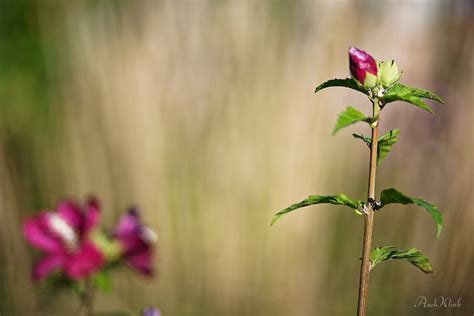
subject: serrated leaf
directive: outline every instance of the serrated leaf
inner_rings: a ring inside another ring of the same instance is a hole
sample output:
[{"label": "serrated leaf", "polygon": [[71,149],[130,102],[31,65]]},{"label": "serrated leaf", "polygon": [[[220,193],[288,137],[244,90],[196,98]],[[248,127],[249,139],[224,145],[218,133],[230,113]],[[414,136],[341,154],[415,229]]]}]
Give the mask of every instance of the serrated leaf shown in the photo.
[{"label": "serrated leaf", "polygon": [[385,246],[383,247],[377,247],[372,250],[370,256],[370,260],[371,264],[370,265],[370,269],[371,269],[377,265],[377,264],[390,258],[390,257],[393,252],[396,252],[396,248],[393,246]]},{"label": "serrated leaf", "polygon": [[356,109],[350,106],[343,110],[345,111],[339,113],[337,121],[332,133],[333,135],[335,134],[341,129],[357,122],[361,121],[370,122],[371,118],[367,117],[362,113]]},{"label": "serrated leaf", "polygon": [[391,246],[385,246],[383,247],[377,247],[372,250],[370,256],[370,271],[379,263],[389,259],[405,259],[425,273],[434,273],[430,262],[428,258],[416,248],[411,248],[397,251],[395,247]]},{"label": "serrated leaf", "polygon": [[409,248],[411,249],[407,249],[399,251],[398,251],[392,255],[392,259],[405,259],[425,273],[433,273],[433,270],[430,262],[428,257],[427,257],[417,249],[415,248]]},{"label": "serrated leaf", "polygon": [[363,88],[354,80],[351,78],[347,78],[345,79],[332,79],[325,82],[316,87],[315,92],[316,93],[323,89],[330,87],[344,87],[352,89],[361,92],[365,94],[369,93]]},{"label": "serrated leaf", "polygon": [[377,152],[377,164],[380,164],[382,160],[386,157],[391,150],[393,145],[398,141],[398,140],[397,136],[401,133],[398,129],[394,129],[389,131],[379,138],[378,143]]},{"label": "serrated leaf", "polygon": [[404,94],[408,94],[416,97],[433,100],[442,104],[445,102],[439,96],[428,90],[408,86],[398,83],[391,88],[390,87],[389,93]]},{"label": "serrated leaf", "polygon": [[293,204],[274,215],[272,219],[271,224],[272,225],[282,216],[285,214],[293,211],[300,208],[316,204],[323,204],[344,205],[356,210],[359,210],[363,204],[363,202],[354,200],[342,193],[336,195],[320,196],[322,195],[311,195],[306,199],[298,203]]},{"label": "serrated leaf", "polygon": [[388,103],[396,101],[404,101],[410,103],[427,111],[433,114],[434,113],[430,107],[424,103],[422,99],[429,99],[434,100],[438,102],[443,103],[443,101],[440,97],[433,93],[427,90],[406,86],[398,83],[388,90],[383,99],[385,103]]},{"label": "serrated leaf", "polygon": [[[392,145],[396,143],[398,140],[397,136],[401,133],[398,129],[394,129],[389,131],[379,138],[378,142],[377,151],[377,164],[380,164],[381,162],[387,155],[392,149]],[[366,136],[361,134],[355,134],[355,133],[351,135],[356,138],[363,140],[370,148],[372,140],[370,136]]]},{"label": "serrated leaf", "polygon": [[430,215],[435,223],[436,229],[436,235],[438,238],[441,233],[443,226],[443,219],[441,213],[435,205],[429,203],[425,200],[413,197],[407,196],[393,188],[382,191],[380,196],[381,208],[389,204],[397,203],[406,205],[413,204],[421,207],[425,209]]},{"label": "serrated leaf", "polygon": [[410,103],[432,114],[434,114],[433,110],[427,105],[423,102],[421,98],[415,96],[402,94],[401,95],[391,94],[387,94],[384,98],[384,103],[388,103],[396,101],[404,101],[408,103]]},{"label": "serrated leaf", "polygon": [[401,132],[397,129],[392,129],[394,130],[390,130],[384,134],[380,137],[379,138],[379,143],[381,142],[388,141],[392,141],[394,137],[397,137],[400,133]]}]

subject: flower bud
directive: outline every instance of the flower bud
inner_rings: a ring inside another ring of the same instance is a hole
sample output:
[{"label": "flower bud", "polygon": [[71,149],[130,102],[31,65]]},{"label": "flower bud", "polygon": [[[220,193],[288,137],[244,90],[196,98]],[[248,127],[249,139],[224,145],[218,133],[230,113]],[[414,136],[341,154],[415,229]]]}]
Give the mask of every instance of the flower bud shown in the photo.
[{"label": "flower bud", "polygon": [[384,61],[381,66],[380,69],[380,82],[384,87],[388,87],[392,85],[397,82],[400,78],[401,74],[395,61],[393,60],[389,60],[391,61]]},{"label": "flower bud", "polygon": [[377,70],[378,70],[376,62],[374,58],[363,50],[360,50],[354,47],[349,47],[349,55],[350,69],[352,77],[362,85],[366,88],[374,88],[377,84]]}]

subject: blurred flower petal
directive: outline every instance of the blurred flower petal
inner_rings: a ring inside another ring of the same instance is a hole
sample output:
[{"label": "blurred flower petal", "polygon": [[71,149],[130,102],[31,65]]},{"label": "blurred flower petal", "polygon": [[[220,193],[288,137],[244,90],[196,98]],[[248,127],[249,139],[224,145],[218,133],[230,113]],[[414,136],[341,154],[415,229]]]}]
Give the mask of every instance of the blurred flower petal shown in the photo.
[{"label": "blurred flower petal", "polygon": [[141,223],[138,211],[134,208],[130,208],[120,219],[115,231],[115,237],[120,242],[122,249],[122,256],[127,263],[134,269],[143,274],[150,276],[152,273],[152,248],[155,238],[149,238],[151,237],[155,237],[152,231]]},{"label": "blurred flower petal", "polygon": [[144,252],[148,251],[150,249],[150,245],[144,240],[141,238],[139,234],[135,234],[137,235],[133,235],[123,236],[119,238],[122,247],[122,251],[124,256],[131,256]]},{"label": "blurred flower petal", "polygon": [[[37,280],[49,273],[52,269],[60,267],[65,274],[70,278],[75,279],[86,277],[101,267],[104,261],[104,255],[99,247],[94,244],[89,231],[93,229],[98,222],[100,213],[98,200],[90,199],[87,203],[85,211],[73,201],[65,200],[59,202],[55,211],[41,213],[24,220],[23,229],[25,237],[32,245],[49,254],[41,260],[35,265],[33,273],[34,279]],[[100,231],[96,229],[95,236],[100,236]],[[94,242],[100,240],[96,238]]]},{"label": "blurred flower petal", "polygon": [[83,216],[79,207],[75,202],[68,200],[63,200],[58,203],[57,208],[57,212],[62,218],[65,221],[75,229],[80,229],[83,221]]},{"label": "blurred flower petal", "polygon": [[92,198],[88,200],[85,212],[84,227],[84,231],[87,232],[97,224],[99,220],[100,214],[100,206],[98,200],[94,198]]},{"label": "blurred flower petal", "polygon": [[144,251],[140,253],[134,255],[128,256],[125,259],[130,266],[139,272],[145,275],[150,276],[152,275],[152,253],[150,248],[148,251]]},{"label": "blurred flower petal", "polygon": [[48,255],[42,258],[34,265],[33,270],[33,279],[37,281],[40,280],[55,270],[61,268],[63,264],[64,260],[64,256],[60,254],[51,254],[53,255]]},{"label": "blurred flower petal", "polygon": [[47,220],[47,213],[40,213],[39,215],[26,219],[23,224],[23,232],[26,239],[34,246],[46,252],[52,253],[53,252],[59,252],[63,251],[63,247],[61,241],[52,234],[48,227]]},{"label": "blurred flower petal", "polygon": [[120,219],[118,224],[115,230],[115,234],[118,236],[123,236],[135,234],[138,234],[140,229],[140,224],[138,212],[136,209],[132,208],[133,209],[128,210]]},{"label": "blurred flower petal", "polygon": [[70,278],[75,279],[79,279],[87,276],[91,273],[96,270],[102,265],[103,261],[103,256],[99,250],[90,241],[86,241],[78,251],[74,253],[68,255],[64,264],[64,269],[66,273]]}]

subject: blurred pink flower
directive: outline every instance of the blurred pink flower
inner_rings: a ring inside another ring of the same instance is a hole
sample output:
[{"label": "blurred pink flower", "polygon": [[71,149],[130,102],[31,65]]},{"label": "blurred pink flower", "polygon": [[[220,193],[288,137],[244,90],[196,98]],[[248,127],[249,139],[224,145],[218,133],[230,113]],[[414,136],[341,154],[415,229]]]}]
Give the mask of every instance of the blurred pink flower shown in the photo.
[{"label": "blurred pink flower", "polygon": [[42,212],[25,220],[23,224],[23,230],[26,240],[33,246],[39,249],[45,253],[43,257],[33,266],[33,279],[38,281],[54,271],[62,271],[70,278],[75,280],[86,277],[99,268],[102,264],[104,260],[103,255],[99,250],[88,238],[88,233],[95,227],[99,220],[100,207],[96,199],[90,199],[83,210],[73,201],[68,200],[60,201],[57,206],[55,211]]},{"label": "blurred pink flower", "polygon": [[356,79],[360,84],[364,85],[365,80],[368,73],[376,77],[378,69],[375,59],[370,55],[364,51],[354,47],[349,47],[349,53],[350,71],[354,79]]},{"label": "blurred pink flower", "polygon": [[152,253],[153,245],[156,239],[156,235],[152,230],[141,223],[140,217],[138,212],[135,208],[131,208],[121,217],[117,226],[114,231],[114,237],[120,242],[122,249],[122,258],[133,268],[144,275],[151,276],[152,274]]}]

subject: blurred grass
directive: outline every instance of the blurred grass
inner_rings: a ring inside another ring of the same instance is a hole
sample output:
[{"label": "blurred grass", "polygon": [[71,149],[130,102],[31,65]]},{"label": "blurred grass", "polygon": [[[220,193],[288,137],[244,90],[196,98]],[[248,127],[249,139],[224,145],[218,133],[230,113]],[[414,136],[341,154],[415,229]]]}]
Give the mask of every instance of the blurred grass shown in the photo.
[{"label": "blurred grass", "polygon": [[[339,315],[355,313],[363,221],[341,207],[320,206],[295,212],[269,228],[272,213],[311,194],[345,193],[363,199],[366,190],[367,150],[345,132],[329,137],[338,112],[350,104],[368,113],[367,100],[351,91],[330,90],[313,95],[314,86],[325,79],[347,76],[347,46],[362,47],[380,59],[395,58],[404,71],[403,82],[435,91],[447,101],[444,106],[434,105],[436,116],[432,117],[406,104],[391,104],[382,114],[382,129],[401,128],[400,139],[378,172],[377,191],[391,186],[436,203],[445,215],[446,228],[437,242],[432,221],[423,211],[409,207],[389,207],[376,217],[375,245],[417,246],[432,259],[436,278],[426,277],[407,264],[396,262],[381,264],[371,276],[369,312],[375,315],[455,315],[472,312],[474,289],[469,277],[474,267],[472,241],[473,117],[473,7],[467,2],[407,2],[401,5],[389,2],[382,6],[349,2],[267,1],[254,3],[242,1],[70,2],[1,1],[0,8],[0,182],[0,315],[68,314],[75,302],[70,293],[56,294],[43,292],[29,282],[29,268],[36,255],[22,242],[20,220],[35,211],[53,206],[57,199],[67,196],[81,198],[93,192],[103,200],[103,225],[110,228],[129,202],[139,203],[149,224],[157,230],[159,238],[159,276],[150,282],[125,271],[116,272],[113,293],[99,297],[97,310],[137,311],[144,305],[158,305],[166,315]],[[462,297],[462,310],[420,310],[413,307],[419,295]]]}]

